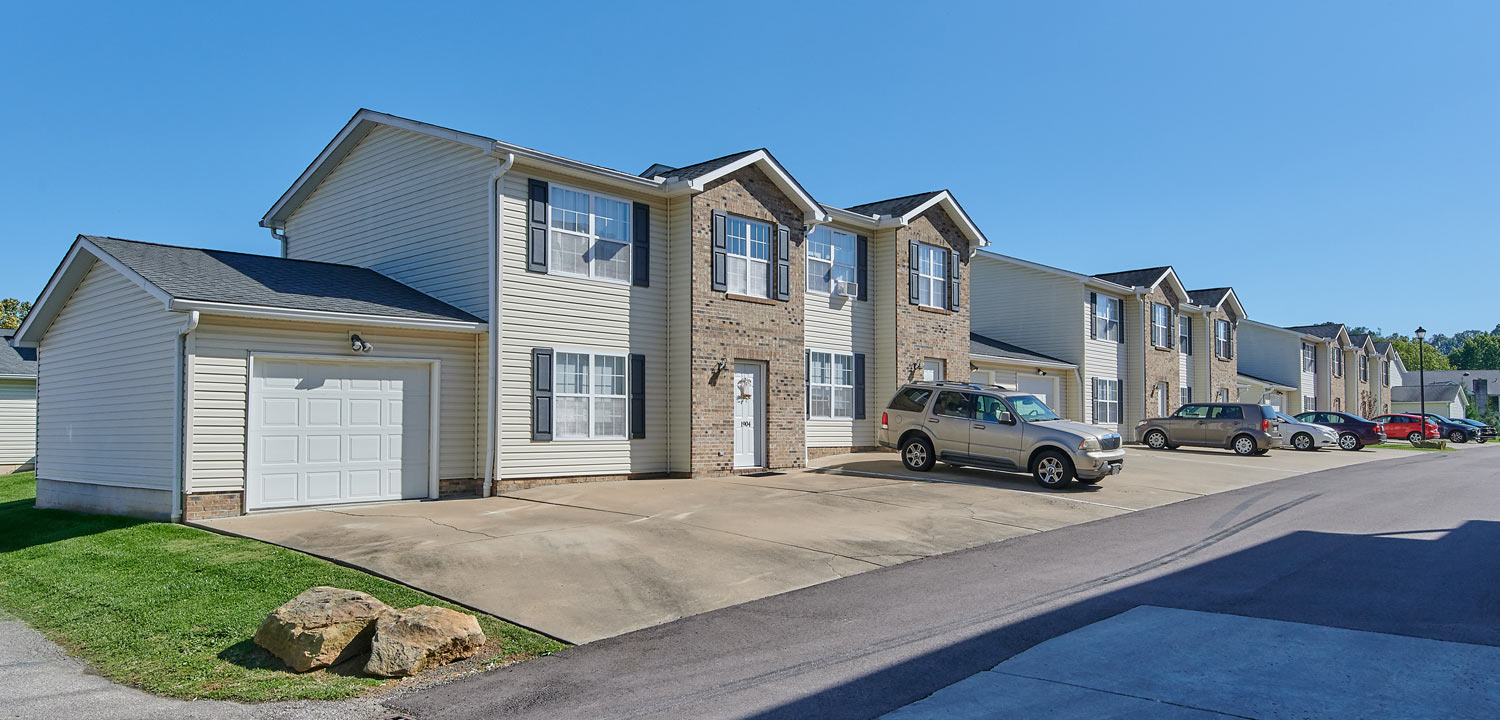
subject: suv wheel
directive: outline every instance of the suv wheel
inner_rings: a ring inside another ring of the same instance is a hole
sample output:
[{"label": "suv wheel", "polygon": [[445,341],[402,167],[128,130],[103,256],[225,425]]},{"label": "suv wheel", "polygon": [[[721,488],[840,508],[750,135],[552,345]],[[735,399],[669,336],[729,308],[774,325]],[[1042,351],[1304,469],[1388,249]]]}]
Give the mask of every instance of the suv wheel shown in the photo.
[{"label": "suv wheel", "polygon": [[1344,433],[1340,435],[1338,443],[1340,448],[1347,451],[1355,451],[1361,449],[1361,444],[1357,436],[1352,433]]},{"label": "suv wheel", "polygon": [[1454,443],[1463,443],[1467,442],[1467,436],[1462,430],[1453,430],[1449,436],[1450,441]]},{"label": "suv wheel", "polygon": [[1254,438],[1247,434],[1236,436],[1232,442],[1232,448],[1236,454],[1243,456],[1248,456],[1256,453],[1257,447]]},{"label": "suv wheel", "polygon": [[1067,486],[1074,476],[1074,469],[1070,461],[1060,452],[1053,450],[1047,450],[1037,455],[1032,463],[1032,473],[1037,483],[1047,489],[1060,489]]},{"label": "suv wheel", "polygon": [[907,440],[901,447],[901,454],[903,465],[910,471],[925,472],[931,470],[935,462],[934,453],[930,443],[923,437],[914,437]]},{"label": "suv wheel", "polygon": [[1313,440],[1309,434],[1305,433],[1297,433],[1292,439],[1293,447],[1297,450],[1302,451],[1306,451],[1314,449],[1314,445]]},{"label": "suv wheel", "polygon": [[1152,430],[1146,434],[1144,440],[1146,445],[1151,448],[1157,450],[1166,449],[1169,445],[1167,437],[1163,431],[1159,430]]}]

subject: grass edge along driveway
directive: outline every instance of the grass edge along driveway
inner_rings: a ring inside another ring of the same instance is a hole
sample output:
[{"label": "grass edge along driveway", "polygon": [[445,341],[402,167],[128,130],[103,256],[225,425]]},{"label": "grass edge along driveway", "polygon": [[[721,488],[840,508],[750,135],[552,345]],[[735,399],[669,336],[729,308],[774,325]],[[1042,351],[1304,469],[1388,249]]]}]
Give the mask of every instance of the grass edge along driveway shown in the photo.
[{"label": "grass edge along driveway", "polygon": [[[106,677],[164,696],[245,701],[346,699],[383,684],[380,680],[326,669],[297,675],[252,642],[253,633],[271,610],[312,585],[330,585],[366,592],[398,609],[426,603],[467,611],[410,588],[290,550],[247,539],[226,537],[188,526],[120,517],[36,509],[34,473],[0,475],[0,609],[28,623]],[[564,644],[477,612],[496,661],[511,662],[559,651]]]}]

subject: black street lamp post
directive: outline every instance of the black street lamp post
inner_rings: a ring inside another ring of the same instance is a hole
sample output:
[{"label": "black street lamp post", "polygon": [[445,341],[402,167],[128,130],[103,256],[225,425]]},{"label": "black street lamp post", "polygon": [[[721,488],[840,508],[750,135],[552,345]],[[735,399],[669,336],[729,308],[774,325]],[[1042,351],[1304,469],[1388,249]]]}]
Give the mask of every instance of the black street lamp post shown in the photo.
[{"label": "black street lamp post", "polygon": [[1419,343],[1419,389],[1420,413],[1421,418],[1419,426],[1419,432],[1422,438],[1426,439],[1425,427],[1427,420],[1425,409],[1425,367],[1424,350],[1426,330],[1420,326],[1414,331]]}]

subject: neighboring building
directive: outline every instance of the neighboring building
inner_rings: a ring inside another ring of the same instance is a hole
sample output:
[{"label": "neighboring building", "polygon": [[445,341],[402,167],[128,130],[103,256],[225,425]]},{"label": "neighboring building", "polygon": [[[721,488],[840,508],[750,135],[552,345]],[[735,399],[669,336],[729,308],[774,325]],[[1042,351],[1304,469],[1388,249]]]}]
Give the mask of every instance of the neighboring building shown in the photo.
[{"label": "neighboring building", "polygon": [[1288,406],[1282,409],[1289,414],[1315,410],[1344,410],[1346,391],[1344,373],[1345,350],[1350,344],[1347,332],[1341,324],[1328,324],[1309,326],[1280,327],[1254,321],[1245,321],[1241,326],[1239,374],[1250,379],[1258,379],[1295,389],[1285,394]]},{"label": "neighboring building", "polygon": [[1391,412],[1391,388],[1403,386],[1404,363],[1392,343],[1388,341],[1375,341],[1374,348],[1379,365],[1378,382],[1372,380],[1372,385],[1375,395],[1376,414]]},{"label": "neighboring building", "polygon": [[1377,354],[1372,337],[1366,334],[1349,334],[1349,346],[1344,351],[1344,372],[1346,407],[1347,411],[1363,417],[1370,417],[1378,413],[1380,405],[1376,386],[1380,383],[1379,373],[1381,356]]},{"label": "neighboring building", "polygon": [[[1428,370],[1423,375],[1428,384],[1457,383],[1471,394],[1471,398],[1475,406],[1494,411],[1500,406],[1496,399],[1500,397],[1500,370]],[[1403,364],[1396,379],[1404,380],[1406,384],[1414,385],[1420,382],[1419,373],[1414,370],[1406,370]]]},{"label": "neighboring building", "polygon": [[14,335],[15,329],[0,329],[0,475],[31,469],[35,460],[36,412],[36,355],[34,349],[10,347],[8,340]]},{"label": "neighboring building", "polygon": [[1076,400],[1080,395],[1078,365],[975,333],[971,333],[970,360],[971,365],[970,382],[999,385],[1009,389],[1030,393],[1040,398],[1058,414],[1069,419],[1081,420],[1081,416],[1069,411],[1079,406]]},{"label": "neighboring building", "polygon": [[975,333],[987,339],[994,338],[1073,368],[1079,392],[1068,392],[1066,381],[1058,381],[1064,395],[1053,408],[1066,417],[1117,430],[1130,428],[1145,415],[1172,413],[1190,391],[1195,401],[1233,394],[1238,340],[1237,325],[1245,314],[1231,288],[1187,292],[1171,267],[1095,275],[1085,275],[991,252],[980,252],[974,262],[975,277],[971,324]]},{"label": "neighboring building", "polygon": [[[281,242],[284,259],[79,237],[16,339],[41,350],[38,505],[192,519],[281,507],[488,492],[556,482],[726,473],[802,466],[812,456],[874,446],[880,406],[907,379],[965,377],[970,369],[969,258],[988,241],[948,191],[936,191],[842,209],[820,204],[763,148],[677,168],[658,164],[637,176],[433,125],[361,110],[261,220]],[[109,401],[83,403],[71,388],[87,383]]]},{"label": "neighboring building", "polygon": [[[1451,382],[1436,384],[1429,382],[1425,389],[1425,404],[1426,412],[1451,417],[1466,417],[1468,402],[1462,387],[1456,383]],[[1422,385],[1406,385],[1392,388],[1391,412],[1402,413],[1419,413],[1423,406]]]}]

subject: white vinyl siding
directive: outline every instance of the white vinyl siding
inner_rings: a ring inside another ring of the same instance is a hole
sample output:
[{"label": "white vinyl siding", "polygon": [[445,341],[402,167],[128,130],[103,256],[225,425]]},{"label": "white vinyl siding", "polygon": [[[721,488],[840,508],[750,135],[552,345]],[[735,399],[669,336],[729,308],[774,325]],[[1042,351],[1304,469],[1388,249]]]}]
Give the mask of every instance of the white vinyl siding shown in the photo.
[{"label": "white vinyl siding", "polygon": [[[500,369],[500,474],[502,479],[668,472],[668,435],[686,436],[669,425],[668,394],[674,383],[686,385],[689,371],[684,364],[669,372],[668,333],[679,363],[685,363],[688,338],[681,334],[689,324],[686,274],[691,271],[686,262],[670,267],[674,297],[673,306],[684,314],[668,319],[669,250],[668,207],[662,198],[621,196],[621,200],[649,203],[650,209],[650,287],[526,271],[528,182],[531,177],[591,192],[614,191],[517,167],[503,178],[501,277],[504,299]],[[584,348],[599,352],[643,354],[646,368],[646,438],[581,442],[531,440],[532,350]],[[681,408],[690,400],[674,395],[674,404]],[[685,211],[672,216],[685,219]]]},{"label": "white vinyl siding", "polygon": [[186,315],[167,311],[162,302],[102,262],[95,262],[42,338],[38,354],[38,479],[172,491],[176,479],[177,333]]},{"label": "white vinyl siding", "polygon": [[[653,368],[648,359],[647,372],[660,371],[671,372],[671,368],[680,368],[683,373],[691,366],[691,281],[694,268],[691,252],[666,253],[668,264],[654,274],[653,287],[657,278],[665,276],[666,289],[664,314],[666,355],[659,368]],[[687,382],[668,382],[665,388],[667,414],[658,425],[664,427],[667,435],[665,442],[666,465],[671,468],[688,468],[691,464],[691,385]],[[668,199],[667,211],[663,213],[664,221],[654,220],[652,224],[662,229],[665,247],[691,248],[691,196]],[[683,377],[680,373],[674,376],[657,373],[652,377]],[[653,220],[657,211],[653,209]]]},{"label": "white vinyl siding", "polygon": [[[890,290],[873,281],[868,289],[868,301],[809,293],[804,302],[804,331],[806,347],[811,350],[852,355],[859,352],[865,355],[865,396],[866,418],[862,420],[808,418],[806,424],[806,443],[808,447],[876,447],[879,411],[899,387],[895,382],[882,382],[877,353],[877,314],[882,302],[892,303],[892,297],[882,295]],[[888,244],[882,251],[878,240],[872,236],[867,243],[871,277],[877,277],[880,255],[892,253]],[[848,233],[853,248],[854,232],[829,228],[833,232]]]},{"label": "white vinyl siding", "polygon": [[[1117,381],[1127,376],[1128,360],[1127,345],[1116,340],[1103,337],[1095,338],[1090,337],[1091,324],[1094,320],[1095,310],[1090,301],[1090,293],[1085,287],[1082,292],[1082,312],[1083,324],[1081,329],[1084,345],[1084,361],[1082,370],[1085,376]],[[1115,425],[1120,422],[1119,414],[1112,423],[1098,419],[1095,412],[1094,384],[1086,382],[1084,386],[1085,395],[1084,404],[1091,409],[1087,420],[1094,424]],[[1123,306],[1121,299],[1099,294],[1098,301],[1101,306],[1114,302]]]},{"label": "white vinyl siding", "polygon": [[0,379],[0,468],[23,466],[32,462],[36,454],[36,381],[27,379]]},{"label": "white vinyl siding", "polygon": [[[261,355],[311,355],[354,358],[433,359],[440,361],[440,391],[438,468],[441,479],[469,479],[483,476],[484,436],[484,369],[479,362],[488,343],[484,335],[222,318],[205,316],[190,339],[190,444],[188,451],[190,492],[237,490],[245,488],[248,369],[251,351]],[[370,354],[355,356],[349,352],[348,337],[352,329],[375,348]]]},{"label": "white vinyl siding", "polygon": [[499,162],[473,147],[383,125],[372,130],[316,188],[286,221],[287,257],[366,266],[481,317],[488,316],[488,178]]},{"label": "white vinyl siding", "polygon": [[[1116,376],[1120,344],[1089,340],[1090,314],[1087,289],[1075,279],[1015,264],[980,251],[971,261],[972,281],[970,285],[970,321],[973,332],[1073,363],[1089,365],[1084,375]],[[1062,416],[1080,419],[1088,416],[1089,383],[1085,379],[1081,388],[1074,382],[1056,411]],[[1089,357],[1085,359],[1085,345],[1089,346]]]}]

